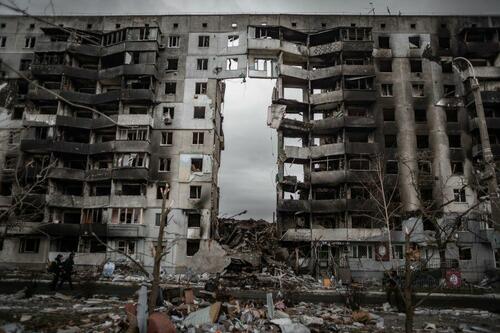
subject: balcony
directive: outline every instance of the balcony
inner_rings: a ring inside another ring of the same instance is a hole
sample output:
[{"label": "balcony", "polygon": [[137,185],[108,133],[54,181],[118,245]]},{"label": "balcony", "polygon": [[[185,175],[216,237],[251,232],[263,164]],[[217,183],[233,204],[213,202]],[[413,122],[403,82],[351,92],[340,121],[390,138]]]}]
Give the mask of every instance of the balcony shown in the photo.
[{"label": "balcony", "polygon": [[85,180],[88,181],[98,181],[111,179],[112,175],[112,169],[94,169],[92,170],[87,170],[85,173]]},{"label": "balcony", "polygon": [[47,205],[54,207],[75,208],[82,208],[84,205],[84,198],[81,196],[68,195],[53,193],[55,194],[51,194],[47,195]]},{"label": "balcony", "polygon": [[284,151],[286,158],[285,162],[289,163],[293,161],[297,163],[303,163],[312,158],[318,158],[326,156],[349,154],[364,154],[368,155],[378,153],[378,145],[375,143],[335,143],[333,144],[327,144],[318,146],[306,147],[285,146]]},{"label": "balcony", "polygon": [[354,183],[359,182],[364,180],[368,181],[368,180],[372,179],[373,173],[372,171],[352,170],[332,170],[330,171],[319,171],[311,173],[311,183],[314,185],[328,185],[333,186],[344,183]]},{"label": "balcony", "polygon": [[313,121],[312,122],[313,127],[312,130],[314,134],[330,134],[332,129],[345,128],[376,128],[376,123],[374,118],[366,117],[343,116],[336,118],[331,117]]},{"label": "balcony", "polygon": [[[486,118],[486,123],[488,128],[491,129],[500,129],[500,118]],[[473,130],[478,129],[479,119],[476,117],[472,119],[470,125],[471,126],[470,129]]]},{"label": "balcony", "polygon": [[310,47],[309,52],[311,56],[318,56],[333,53],[344,51],[365,52],[372,52],[373,48],[373,41],[337,41],[325,44]]},{"label": "balcony", "polygon": [[282,237],[282,241],[308,241],[306,242],[317,240],[325,241],[342,242],[348,243],[357,241],[370,242],[377,242],[384,241],[387,236],[383,234],[382,229],[363,229],[341,228],[329,229],[331,228],[313,228],[311,229],[288,229]]},{"label": "balcony", "polygon": [[304,45],[276,39],[268,39],[248,38],[248,50],[250,51],[254,50],[259,51],[258,54],[261,55],[277,55],[281,51],[285,53],[285,57],[290,56],[297,58],[307,57],[308,52],[307,47]]},{"label": "balcony", "polygon": [[55,168],[51,168],[48,174],[48,177],[54,179],[61,179],[68,180],[83,181],[85,178],[85,172],[84,170],[68,168],[60,167],[53,167]]},{"label": "balcony", "polygon": [[138,238],[145,237],[146,233],[145,232],[146,226],[142,224],[107,224],[107,237],[126,238]]},{"label": "balcony", "polygon": [[[27,98],[28,100],[37,101],[56,101],[57,97],[54,95],[43,89],[37,88],[33,88],[28,91]],[[52,89],[50,90],[54,92],[55,93],[59,95],[61,91],[57,89],[56,90]]]},{"label": "balcony", "polygon": [[48,234],[52,236],[64,236],[68,237],[73,236],[79,236],[80,234],[80,224],[55,223],[50,223],[40,226],[41,230]]},{"label": "balcony", "polygon": [[62,91],[61,96],[70,101],[77,103],[85,104],[89,105],[96,104],[104,104],[108,103],[117,102],[120,100],[127,101],[143,102],[152,103],[154,100],[154,92],[149,89],[122,89],[120,90],[114,90],[99,94],[93,94],[83,93],[71,91]]},{"label": "balcony", "polygon": [[49,41],[37,41],[35,48],[35,53],[57,52],[55,53],[67,52],[75,54],[79,54],[89,56],[98,57],[101,53],[102,47],[97,45],[79,44],[66,41],[55,41],[57,42]]},{"label": "balcony", "polygon": [[31,66],[31,72],[33,76],[38,77],[57,76],[64,75],[69,77],[85,79],[90,80],[98,80],[99,78],[97,70],[75,67],[59,64],[61,65],[48,65],[36,64]]},{"label": "balcony", "polygon": [[83,208],[98,208],[109,207],[110,201],[110,197],[106,195],[104,196],[85,196],[83,202]]},{"label": "balcony", "polygon": [[500,91],[481,91],[481,96],[483,104],[487,105],[494,104],[500,104]]},{"label": "balcony", "polygon": [[110,79],[115,78],[121,76],[154,76],[157,80],[159,77],[157,69],[156,64],[126,64],[118,66],[100,70],[97,77],[101,80],[106,79]]},{"label": "balcony", "polygon": [[376,90],[347,90],[336,90],[323,93],[314,94],[310,96],[310,103],[318,105],[321,104],[336,104],[342,101],[363,102],[372,102],[376,101]]},{"label": "balcony", "polygon": [[353,75],[366,76],[375,74],[374,67],[373,65],[340,65],[316,69],[317,70],[309,70],[289,65],[280,64],[280,74],[284,79],[286,85],[286,81],[311,80],[319,80],[344,75]]},{"label": "balcony", "polygon": [[285,212],[303,212],[326,213],[335,213],[349,211],[372,211],[376,209],[375,203],[371,200],[345,199],[323,200],[305,200],[283,199],[279,199],[277,207],[278,211]]},{"label": "balcony", "polygon": [[116,194],[118,195],[112,195],[111,198],[110,206],[113,207],[118,207],[139,208],[147,208],[147,203],[146,196],[144,195],[122,195]]},{"label": "balcony", "polygon": [[112,178],[114,179],[129,180],[148,180],[149,178],[149,170],[145,168],[121,168],[117,169],[112,170]]}]

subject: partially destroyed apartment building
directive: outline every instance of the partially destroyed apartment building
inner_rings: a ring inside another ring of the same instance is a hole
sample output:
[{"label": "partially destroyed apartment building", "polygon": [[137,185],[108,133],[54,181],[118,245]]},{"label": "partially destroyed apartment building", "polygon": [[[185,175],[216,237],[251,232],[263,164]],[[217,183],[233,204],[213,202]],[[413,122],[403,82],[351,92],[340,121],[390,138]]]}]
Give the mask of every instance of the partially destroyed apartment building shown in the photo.
[{"label": "partially destroyed apartment building", "polygon": [[[478,77],[493,155],[500,160],[500,97],[499,17],[249,15],[178,16],[47,17],[49,24],[27,17],[1,17],[0,22],[0,53],[4,86],[0,93],[4,106],[1,123],[1,183],[0,204],[6,209],[16,203],[21,192],[29,192],[8,218],[22,222],[8,231],[0,253],[2,263],[41,264],[59,252],[76,251],[77,264],[90,265],[119,258],[110,248],[123,250],[149,266],[158,228],[162,185],[170,184],[168,203],[172,208],[167,247],[172,247],[164,266],[173,271],[184,271],[203,240],[215,237],[219,198],[217,176],[224,141],[221,110],[224,94],[224,79],[247,77],[277,80],[269,110],[269,125],[278,132],[277,221],[282,244],[289,248],[295,267],[336,273],[347,268],[354,278],[382,276],[390,252],[395,261],[403,262],[405,222],[413,221],[419,226],[411,241],[420,245],[420,256],[428,258],[427,265],[439,265],[439,256],[431,241],[429,225],[415,217],[425,200],[445,203],[438,218],[444,222],[466,211],[466,217],[446,250],[450,268],[459,269],[467,279],[479,279],[486,271],[500,266],[499,239],[486,215],[494,208],[487,202],[477,204],[484,192],[482,153],[475,99],[471,93],[472,71],[452,66],[452,58],[460,56],[470,60]],[[397,186],[396,199],[406,212],[391,219],[391,250],[387,234],[375,218],[378,212],[371,199],[365,179],[376,171],[378,165],[382,165],[385,187]]]}]

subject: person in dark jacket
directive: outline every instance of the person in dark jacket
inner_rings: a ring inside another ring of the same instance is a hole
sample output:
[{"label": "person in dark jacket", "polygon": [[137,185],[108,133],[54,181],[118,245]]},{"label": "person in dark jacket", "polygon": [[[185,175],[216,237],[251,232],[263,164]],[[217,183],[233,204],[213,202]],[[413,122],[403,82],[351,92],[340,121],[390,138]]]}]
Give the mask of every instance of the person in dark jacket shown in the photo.
[{"label": "person in dark jacket", "polygon": [[55,290],[60,278],[62,271],[62,264],[61,260],[63,256],[59,253],[54,260],[50,265],[49,270],[49,272],[53,274],[53,279],[51,285],[51,290]]},{"label": "person in dark jacket", "polygon": [[69,256],[62,264],[62,276],[58,287],[61,288],[64,282],[67,281],[71,290],[73,290],[72,279],[73,270],[74,262],[74,253],[72,252]]}]

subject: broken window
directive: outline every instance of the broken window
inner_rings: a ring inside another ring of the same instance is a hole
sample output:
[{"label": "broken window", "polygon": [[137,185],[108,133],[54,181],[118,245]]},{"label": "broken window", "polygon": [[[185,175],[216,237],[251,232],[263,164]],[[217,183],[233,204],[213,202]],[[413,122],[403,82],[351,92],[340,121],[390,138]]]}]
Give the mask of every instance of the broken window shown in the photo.
[{"label": "broken window", "polygon": [[142,224],[142,208],[115,208],[112,212],[112,222],[114,223],[125,224]]},{"label": "broken window", "polygon": [[390,49],[390,37],[386,36],[379,36],[378,39],[378,45],[380,49]]},{"label": "broken window", "polygon": [[202,172],[203,168],[203,159],[201,158],[191,158],[191,172]]},{"label": "broken window", "polygon": [[19,70],[22,71],[26,71],[30,70],[30,68],[32,61],[31,59],[21,59],[20,62]]},{"label": "broken window", "polygon": [[430,161],[418,161],[417,164],[419,172],[419,174],[424,175],[430,175],[432,171],[432,165]]},{"label": "broken window", "polygon": [[205,114],[206,108],[203,106],[195,106],[194,109],[194,119],[203,119],[205,118]]},{"label": "broken window", "polygon": [[117,242],[117,250],[128,255],[135,255],[136,247],[136,243],[135,241],[125,240],[120,240],[118,241]]},{"label": "broken window", "polygon": [[193,135],[192,144],[204,144],[204,132],[193,132]]},{"label": "broken window", "polygon": [[460,135],[448,135],[449,145],[450,148],[460,148],[461,146],[461,140]]},{"label": "broken window", "polygon": [[161,145],[172,145],[173,143],[173,132],[167,131],[169,132],[162,132]]},{"label": "broken window", "polygon": [[12,193],[12,183],[4,182],[0,182],[0,196],[10,196]]},{"label": "broken window", "polygon": [[237,70],[238,68],[238,58],[230,58],[226,59],[226,70]]},{"label": "broken window", "polygon": [[384,136],[385,146],[387,148],[396,148],[397,146],[397,136],[395,135],[386,135]]},{"label": "broken window", "polygon": [[199,251],[200,245],[200,241],[198,240],[187,240],[186,249],[186,256],[190,257],[194,255]]},{"label": "broken window", "polygon": [[126,183],[121,185],[121,191],[119,191],[118,195],[133,196],[139,196],[144,194],[144,186],[143,184],[131,183]]},{"label": "broken window", "polygon": [[409,44],[409,48],[412,49],[419,49],[420,47],[420,36],[410,36],[409,38],[408,36]]},{"label": "broken window", "polygon": [[202,47],[204,48],[209,47],[210,36],[206,35],[202,35],[198,36],[198,47]]},{"label": "broken window", "polygon": [[422,149],[424,149],[429,148],[429,143],[428,136],[426,135],[417,135],[417,148]]},{"label": "broken window", "polygon": [[350,253],[349,253],[351,258],[364,259],[369,259],[373,258],[373,247],[369,245],[352,245],[350,248]]},{"label": "broken window", "polygon": [[129,107],[129,114],[148,114],[148,107]]},{"label": "broken window", "polygon": [[450,37],[439,37],[438,42],[439,48],[442,49],[449,49],[450,47]]},{"label": "broken window", "polygon": [[16,131],[9,131],[8,144],[13,145],[18,144],[20,140],[20,131],[18,130],[14,130]]},{"label": "broken window", "polygon": [[0,36],[0,47],[2,48],[6,47],[6,45],[7,37],[5,36]]},{"label": "broken window", "polygon": [[178,36],[169,36],[168,41],[168,47],[171,48],[179,48],[180,46],[180,37]]},{"label": "broken window", "polygon": [[366,188],[362,187],[360,187],[352,186],[350,189],[350,198],[352,199],[359,200],[363,200],[370,199],[370,194]]},{"label": "broken window", "polygon": [[230,47],[235,47],[239,46],[239,36],[237,35],[232,35],[228,36],[227,46]]},{"label": "broken window", "polygon": [[111,183],[107,183],[109,184],[96,184],[91,186],[90,191],[90,196],[107,196],[111,194]]},{"label": "broken window", "polygon": [[388,160],[386,163],[386,168],[385,170],[386,174],[390,174],[397,175],[398,173],[398,161],[394,160]]},{"label": "broken window", "polygon": [[176,94],[176,82],[166,82],[165,85],[165,94]]},{"label": "broken window", "polygon": [[30,36],[25,38],[25,43],[24,48],[34,48],[36,41],[36,37]]},{"label": "broken window", "polygon": [[422,60],[410,60],[410,71],[413,73],[421,73],[422,71]]},{"label": "broken window", "polygon": [[472,260],[472,251],[470,247],[459,247],[459,260]]},{"label": "broken window", "polygon": [[190,186],[190,199],[200,199],[201,197],[201,193],[202,187],[200,186]]},{"label": "broken window", "polygon": [[207,92],[207,83],[205,82],[197,82],[195,85],[195,94],[206,94]]},{"label": "broken window", "polygon": [[368,109],[365,107],[348,106],[347,109],[347,115],[353,117],[368,117],[369,113]]},{"label": "broken window", "polygon": [[373,77],[345,77],[344,80],[344,87],[345,89],[354,90],[368,90],[372,89],[373,83]]},{"label": "broken window", "polygon": [[391,108],[385,108],[384,107],[383,112],[384,121],[395,121],[395,109]]},{"label": "broken window", "polygon": [[415,109],[414,110],[414,114],[415,122],[426,122],[426,109],[421,109],[417,108]]},{"label": "broken window", "polygon": [[115,166],[118,167],[133,167],[138,168],[142,167],[147,168],[149,164],[149,155],[146,153],[128,153],[124,154],[118,155]]},{"label": "broken window", "polygon": [[197,59],[197,70],[207,70],[208,68],[208,58],[200,58],[202,59]]},{"label": "broken window", "polygon": [[442,72],[445,73],[452,73],[453,71],[453,66],[451,61],[441,61]]},{"label": "broken window", "polygon": [[412,96],[415,97],[424,97],[424,84],[412,84]]},{"label": "broken window", "polygon": [[265,71],[269,74],[267,75],[271,75],[272,67],[272,60],[270,59],[266,59],[256,58],[254,61],[254,70],[259,71]]},{"label": "broken window", "polygon": [[361,158],[359,159],[351,159],[349,162],[349,168],[352,170],[370,170],[370,161],[369,159]]},{"label": "broken window", "polygon": [[21,238],[20,240],[19,253],[39,253],[40,239],[36,238]]},{"label": "broken window", "polygon": [[133,129],[120,129],[119,132],[119,140],[136,141],[148,141],[149,139],[149,129],[147,128],[135,128]]},{"label": "broken window", "polygon": [[[166,184],[167,183],[159,183],[157,184],[156,199],[162,200],[163,198],[163,194],[165,190]],[[167,191],[166,194],[166,199],[170,199],[169,198],[170,191]]]},{"label": "broken window", "polygon": [[466,198],[466,194],[465,189],[454,189],[454,201],[456,202],[465,203],[467,202]]},{"label": "broken window", "polygon": [[451,165],[452,173],[455,174],[461,175],[464,173],[463,162],[459,161],[451,161]]},{"label": "broken window", "polygon": [[404,245],[393,245],[393,258],[396,259],[404,259]]},{"label": "broken window", "polygon": [[201,227],[201,214],[188,214],[188,228],[197,228]]},{"label": "broken window", "polygon": [[177,71],[178,69],[178,65],[179,59],[177,58],[170,58],[166,60],[166,71]]},{"label": "broken window", "polygon": [[76,212],[64,212],[63,215],[63,223],[68,224],[80,224],[81,220],[81,215],[80,211]]},{"label": "broken window", "polygon": [[381,84],[381,96],[384,97],[389,97],[393,96],[393,85],[391,84]]},{"label": "broken window", "polygon": [[352,215],[351,218],[351,227],[354,228],[358,228],[369,229],[373,228],[372,221],[371,219],[366,217],[367,216],[359,215]]},{"label": "broken window", "polygon": [[8,170],[12,170],[16,168],[17,160],[17,156],[6,156],[4,162],[4,169]]},{"label": "broken window", "polygon": [[15,107],[12,113],[12,115],[11,119],[14,120],[19,120],[23,118],[24,108],[25,107]]},{"label": "broken window", "polygon": [[171,170],[171,159],[169,158],[160,158],[159,161],[159,172],[170,172]]},{"label": "broken window", "polygon": [[328,157],[325,158],[312,160],[313,166],[313,171],[316,172],[325,171],[340,170],[344,170],[345,163],[343,158],[333,157],[334,158],[326,156]]},{"label": "broken window", "polygon": [[444,85],[443,88],[444,92],[444,96],[447,97],[451,97],[455,96],[455,85]]},{"label": "broken window", "polygon": [[392,60],[380,60],[379,63],[379,71],[382,72],[392,72]]}]

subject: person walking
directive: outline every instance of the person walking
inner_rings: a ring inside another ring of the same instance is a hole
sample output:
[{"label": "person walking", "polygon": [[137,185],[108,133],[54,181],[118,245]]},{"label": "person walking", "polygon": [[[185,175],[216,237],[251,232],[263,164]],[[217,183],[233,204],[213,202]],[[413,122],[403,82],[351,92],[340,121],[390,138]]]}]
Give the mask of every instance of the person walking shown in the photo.
[{"label": "person walking", "polygon": [[63,256],[60,254],[58,254],[55,259],[51,263],[49,267],[49,273],[53,273],[53,279],[51,285],[51,290],[56,290],[57,284],[58,283],[61,276],[62,270],[62,263],[61,261]]},{"label": "person walking", "polygon": [[73,270],[74,262],[74,254],[72,251],[69,256],[62,264],[62,274],[60,282],[58,287],[61,288],[64,282],[67,281],[71,290],[73,290],[72,279]]}]

